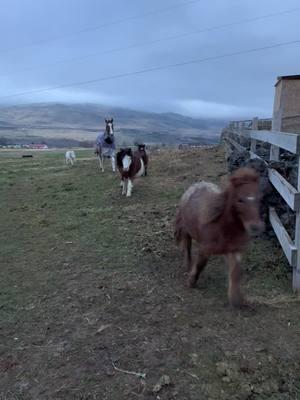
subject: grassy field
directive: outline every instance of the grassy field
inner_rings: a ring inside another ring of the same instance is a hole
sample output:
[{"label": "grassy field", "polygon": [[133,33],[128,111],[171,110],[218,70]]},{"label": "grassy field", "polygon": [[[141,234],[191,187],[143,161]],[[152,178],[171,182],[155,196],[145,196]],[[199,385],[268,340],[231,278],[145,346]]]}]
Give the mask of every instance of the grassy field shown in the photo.
[{"label": "grassy field", "polygon": [[226,269],[221,258],[213,258],[201,278],[197,289],[188,289],[179,251],[175,246],[173,238],[173,222],[177,203],[184,189],[201,178],[220,183],[226,170],[222,148],[181,152],[162,151],[151,154],[149,176],[136,182],[131,199],[121,197],[118,177],[108,168],[102,175],[90,151],[78,151],[78,163],[73,167],[64,166],[63,152],[34,153],[34,159],[22,159],[20,153],[0,152],[0,224],[1,228],[0,311],[0,399],[54,399],[109,400],[140,399],[145,400],[300,399],[300,337],[299,300],[292,295],[291,280],[284,257],[276,242],[260,239],[253,242],[243,260],[244,270],[243,288],[255,308],[245,311],[233,311],[227,306],[226,285]]}]

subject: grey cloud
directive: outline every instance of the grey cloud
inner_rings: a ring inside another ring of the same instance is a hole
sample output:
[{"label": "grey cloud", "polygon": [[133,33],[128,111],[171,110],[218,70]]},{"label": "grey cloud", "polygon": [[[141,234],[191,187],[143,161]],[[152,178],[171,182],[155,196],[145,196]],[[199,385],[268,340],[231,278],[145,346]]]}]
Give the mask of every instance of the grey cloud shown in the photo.
[{"label": "grey cloud", "polygon": [[[223,24],[300,6],[297,0],[290,0],[283,3],[278,0],[242,2],[237,0],[217,0],[189,5],[158,15],[117,25],[47,43],[40,46],[25,47],[9,52],[1,51],[83,28],[165,7],[178,2],[169,0],[163,3],[158,0],[146,4],[138,0],[125,1],[121,0],[102,1],[90,0],[57,0],[38,2],[34,0],[6,0],[0,16],[0,75],[11,72],[85,54],[129,45],[170,35]],[[173,111],[201,117],[205,113],[217,118],[251,117],[255,115],[270,116],[272,111],[274,90],[273,86],[278,75],[299,73],[300,55],[300,44],[256,53],[209,61],[203,63],[98,83],[81,87],[77,87],[11,99],[10,102],[60,101],[77,102],[81,101],[102,102],[125,107],[133,107],[155,111]],[[154,66],[201,58],[297,39],[300,12],[294,13],[195,35],[173,41],[168,41],[129,50],[91,58],[82,62],[59,65],[55,67],[19,73],[8,77],[0,77],[1,96],[48,87],[132,71]]]}]

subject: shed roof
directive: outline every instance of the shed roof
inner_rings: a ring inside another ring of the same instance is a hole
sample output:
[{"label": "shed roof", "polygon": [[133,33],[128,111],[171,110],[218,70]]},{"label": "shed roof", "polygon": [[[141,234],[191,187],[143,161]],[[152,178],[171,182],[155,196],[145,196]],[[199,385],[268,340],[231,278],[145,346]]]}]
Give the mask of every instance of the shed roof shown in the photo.
[{"label": "shed roof", "polygon": [[276,82],[275,86],[282,80],[296,80],[300,79],[300,75],[288,75],[284,76],[278,76],[277,78],[277,82]]}]

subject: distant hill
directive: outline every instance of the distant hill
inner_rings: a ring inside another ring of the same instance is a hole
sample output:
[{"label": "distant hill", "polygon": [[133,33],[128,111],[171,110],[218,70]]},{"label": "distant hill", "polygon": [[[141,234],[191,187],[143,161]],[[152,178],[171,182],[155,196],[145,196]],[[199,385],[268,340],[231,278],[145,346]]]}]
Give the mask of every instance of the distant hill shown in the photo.
[{"label": "distant hill", "polygon": [[0,138],[4,138],[10,142],[24,142],[43,140],[53,145],[64,145],[64,142],[69,144],[73,142],[94,141],[98,132],[104,129],[104,119],[108,117],[114,117],[116,135],[119,145],[131,144],[135,141],[149,143],[163,143],[167,144],[192,143],[210,144],[217,142],[222,128],[226,122],[212,119],[196,119],[174,113],[154,113],[138,111],[128,109],[91,104],[71,104],[49,103],[36,104],[0,107]]}]

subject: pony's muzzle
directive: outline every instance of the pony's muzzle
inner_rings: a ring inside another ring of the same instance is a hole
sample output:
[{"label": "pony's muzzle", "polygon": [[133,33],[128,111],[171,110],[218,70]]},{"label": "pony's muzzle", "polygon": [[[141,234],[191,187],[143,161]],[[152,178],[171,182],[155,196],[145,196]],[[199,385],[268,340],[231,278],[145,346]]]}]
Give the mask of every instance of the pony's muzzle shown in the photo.
[{"label": "pony's muzzle", "polygon": [[260,235],[264,230],[264,223],[261,221],[260,221],[256,223],[250,223],[245,226],[246,230],[250,237],[256,237]]}]

